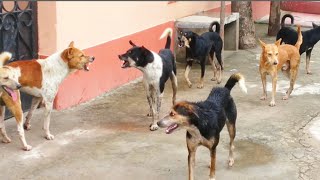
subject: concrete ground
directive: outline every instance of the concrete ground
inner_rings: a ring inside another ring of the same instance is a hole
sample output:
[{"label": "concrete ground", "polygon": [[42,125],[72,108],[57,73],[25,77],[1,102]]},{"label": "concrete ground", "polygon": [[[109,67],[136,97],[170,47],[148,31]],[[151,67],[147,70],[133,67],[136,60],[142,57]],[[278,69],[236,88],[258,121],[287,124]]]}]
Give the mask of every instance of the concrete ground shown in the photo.
[{"label": "concrete ground", "polygon": [[[33,151],[23,152],[18,138],[14,118],[6,121],[7,132],[14,142],[8,144],[0,144],[0,158],[0,179],[92,179],[129,180],[143,179],[172,180],[187,179],[187,149],[185,143],[185,130],[181,129],[169,135],[165,134],[163,129],[153,132],[148,131],[151,119],[146,117],[148,106],[141,80],[139,80],[93,100],[70,109],[62,111],[54,111],[52,115],[51,132],[56,136],[53,141],[45,141],[41,128],[43,110],[39,110],[35,113],[31,131],[26,132],[26,137],[29,144],[33,146]],[[200,101],[206,98],[212,87],[223,86],[229,76],[237,70],[245,75],[248,94],[243,94],[238,86],[231,91],[238,108],[237,133],[235,141],[235,165],[231,168],[227,168],[228,146],[229,141],[226,128],[222,131],[220,143],[217,148],[216,179],[223,180],[238,179],[265,180],[319,179],[320,163],[320,138],[320,112],[319,107],[320,81],[320,48],[317,44],[312,55],[311,69],[314,75],[307,75],[305,69],[305,55],[302,56],[300,70],[295,90],[289,100],[283,101],[281,97],[288,87],[289,81],[281,74],[278,81],[278,89],[275,107],[269,107],[270,95],[270,78],[268,78],[268,101],[258,100],[262,92],[260,77],[258,71],[260,48],[225,53],[225,71],[222,85],[218,85],[214,82],[210,81],[212,72],[208,65],[205,80],[205,87],[199,90],[195,86],[188,88],[183,78],[184,64],[178,64],[178,100]],[[208,179],[210,155],[206,148],[202,147],[197,150],[195,175],[196,179]],[[164,116],[170,109],[172,92],[170,82],[166,87],[160,116]],[[275,37],[266,37],[267,26],[263,24],[257,24],[257,36],[267,42],[274,42]],[[200,75],[199,65],[195,65],[190,75],[192,82],[196,83]]]}]

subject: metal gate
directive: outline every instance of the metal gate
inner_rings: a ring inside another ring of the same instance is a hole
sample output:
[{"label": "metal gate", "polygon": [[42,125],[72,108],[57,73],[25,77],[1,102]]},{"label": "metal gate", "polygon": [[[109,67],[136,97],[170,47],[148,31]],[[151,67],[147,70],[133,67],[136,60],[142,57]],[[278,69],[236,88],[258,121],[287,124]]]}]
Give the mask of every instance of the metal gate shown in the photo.
[{"label": "metal gate", "polygon": [[[37,14],[37,2],[33,1],[0,1],[0,52],[7,51],[12,53],[12,58],[10,62],[17,60],[29,60],[33,59],[38,58],[38,54]],[[21,93],[21,98],[23,111],[27,111],[30,107],[31,101],[31,96]],[[7,118],[12,116],[10,112],[6,110],[6,118]]]}]

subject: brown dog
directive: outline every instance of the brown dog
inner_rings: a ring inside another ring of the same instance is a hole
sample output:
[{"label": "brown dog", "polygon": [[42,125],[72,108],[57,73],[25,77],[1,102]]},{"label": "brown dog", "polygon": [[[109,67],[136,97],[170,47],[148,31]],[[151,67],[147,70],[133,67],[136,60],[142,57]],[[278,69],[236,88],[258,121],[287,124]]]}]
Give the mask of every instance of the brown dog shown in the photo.
[{"label": "brown dog", "polygon": [[286,44],[280,46],[281,39],[275,42],[275,44],[267,44],[259,40],[262,48],[262,53],[261,53],[259,70],[260,72],[263,88],[263,94],[260,100],[266,100],[267,96],[266,87],[266,76],[269,74],[272,78],[272,98],[270,104],[271,107],[275,106],[275,98],[277,78],[277,72],[281,69],[284,74],[290,79],[290,86],[285,95],[282,99],[287,100],[292,92],[296,80],[300,62],[300,58],[299,49],[302,43],[302,39],[301,28],[299,25],[297,30],[298,34],[298,39],[295,46]]}]

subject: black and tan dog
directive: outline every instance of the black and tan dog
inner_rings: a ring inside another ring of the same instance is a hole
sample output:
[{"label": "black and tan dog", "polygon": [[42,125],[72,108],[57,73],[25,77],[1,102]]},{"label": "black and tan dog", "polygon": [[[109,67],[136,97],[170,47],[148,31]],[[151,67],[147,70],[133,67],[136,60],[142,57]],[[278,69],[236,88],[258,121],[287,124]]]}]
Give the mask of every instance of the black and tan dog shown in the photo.
[{"label": "black and tan dog", "polygon": [[[315,44],[320,40],[320,27],[312,22],[313,29],[308,30],[306,31],[302,31],[303,42],[302,43],[299,50],[300,55],[306,52],[306,68],[307,74],[311,74],[310,67],[310,63],[311,53]],[[294,18],[291,14],[287,14],[282,17],[281,24],[281,28],[277,34],[276,40],[282,39],[281,44],[284,42],[286,44],[295,45],[298,39],[298,35],[297,31],[293,29],[284,25],[285,18],[289,17],[291,20],[291,26],[294,22]]]},{"label": "black and tan dog", "polygon": [[157,121],[159,120],[159,113],[161,105],[161,101],[163,94],[165,86],[166,81],[170,78],[172,84],[173,92],[172,103],[175,103],[177,89],[177,85],[176,68],[175,59],[173,53],[170,49],[171,40],[172,34],[172,28],[167,28],[163,33],[160,38],[161,39],[167,37],[165,48],[160,50],[158,54],[142,46],[141,47],[136,45],[131,41],[129,42],[133,47],[129,49],[125,54],[119,55],[119,59],[123,61],[122,68],[135,67],[143,72],[143,83],[145,88],[147,92],[147,98],[150,108],[150,112],[147,116],[152,116],[153,122],[150,126],[150,130],[154,131],[158,129]]},{"label": "black and tan dog", "polygon": [[[219,34],[220,28],[220,24],[215,21],[210,24],[209,31],[199,35],[191,31],[185,30],[179,30],[178,39],[178,47],[186,47],[186,61],[187,63],[184,75],[189,87],[193,86],[189,79],[189,73],[191,69],[193,62],[199,62],[201,67],[201,75],[199,85],[196,87],[203,88],[203,81],[205,70],[206,59],[209,58],[211,64],[214,72],[213,77],[211,80],[215,81],[216,79],[218,84],[221,83],[221,75],[223,68],[223,63],[221,55],[222,52],[223,42]],[[216,65],[214,58],[214,53],[219,64],[220,65]],[[216,32],[213,32],[213,26],[216,26]],[[218,68],[218,73],[217,71]]]},{"label": "black and tan dog", "polygon": [[220,133],[226,123],[230,137],[229,160],[229,166],[233,166],[234,160],[233,151],[234,147],[233,143],[236,135],[236,126],[237,110],[233,99],[230,94],[233,87],[238,82],[241,89],[245,92],[247,92],[244,77],[239,73],[231,75],[225,86],[226,87],[213,88],[207,99],[201,102],[179,102],[172,107],[170,114],[166,116],[158,122],[159,127],[166,128],[166,133],[169,134],[180,127],[184,127],[187,131],[186,136],[188,152],[189,152],[188,159],[189,175],[189,179],[193,180],[194,178],[195,154],[198,146],[202,145],[210,149],[211,157],[210,180],[214,180],[215,174],[216,148],[219,142]]}]

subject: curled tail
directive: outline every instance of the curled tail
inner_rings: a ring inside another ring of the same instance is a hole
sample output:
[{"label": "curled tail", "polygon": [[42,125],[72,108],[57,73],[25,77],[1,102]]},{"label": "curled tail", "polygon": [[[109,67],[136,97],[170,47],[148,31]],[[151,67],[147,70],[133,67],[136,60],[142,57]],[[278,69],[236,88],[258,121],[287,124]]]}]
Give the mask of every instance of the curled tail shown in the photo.
[{"label": "curled tail", "polygon": [[0,67],[2,67],[7,61],[11,59],[12,55],[10,52],[2,52],[0,55]]},{"label": "curled tail", "polygon": [[236,74],[232,74],[225,85],[225,88],[229,89],[231,91],[233,87],[234,87],[237,82],[239,83],[239,86],[244,93],[247,93],[247,89],[245,85],[245,80],[244,76],[240,73],[234,73]]},{"label": "curled tail", "polygon": [[167,36],[167,40],[165,45],[165,49],[170,49],[171,44],[171,40],[173,31],[172,28],[166,28],[160,37],[160,39],[162,39]]},{"label": "curled tail", "polygon": [[215,21],[214,21],[210,24],[209,28],[209,32],[213,32],[213,26],[216,26],[216,30],[215,33],[216,31],[219,35],[220,31],[220,26],[219,22]]},{"label": "curled tail", "polygon": [[281,28],[284,27],[285,23],[284,25],[285,21],[285,19],[288,18],[292,19],[291,20],[291,25],[295,24],[294,23],[294,17],[290,14],[286,14],[282,17],[281,22]]},{"label": "curled tail", "polygon": [[295,46],[299,51],[300,49],[300,47],[303,41],[303,37],[301,31],[301,27],[299,24],[297,28],[298,37],[297,41],[295,45]]}]

